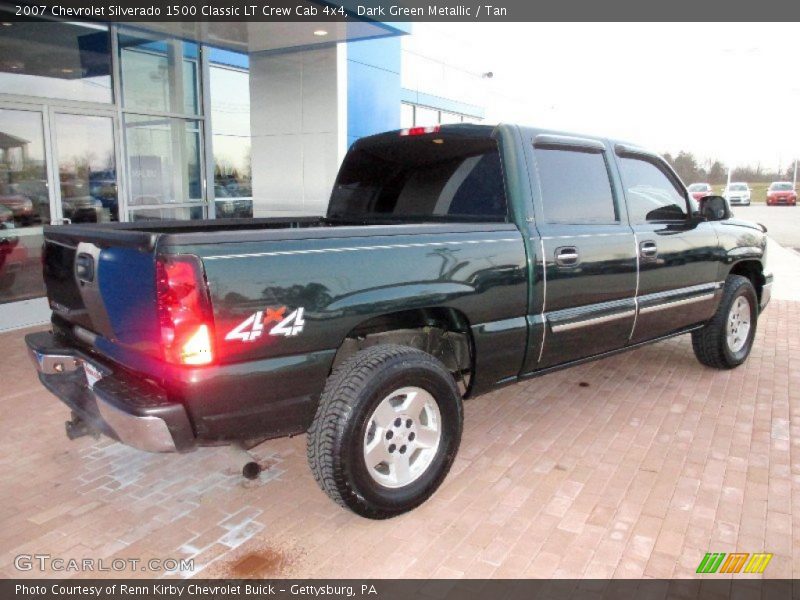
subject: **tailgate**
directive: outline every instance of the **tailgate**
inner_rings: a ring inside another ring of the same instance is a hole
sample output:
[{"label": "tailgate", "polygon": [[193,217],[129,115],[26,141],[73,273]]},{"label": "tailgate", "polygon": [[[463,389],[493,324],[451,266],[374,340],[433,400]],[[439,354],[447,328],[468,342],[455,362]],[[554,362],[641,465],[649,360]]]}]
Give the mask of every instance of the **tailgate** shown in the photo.
[{"label": "tailgate", "polygon": [[116,229],[112,226],[75,225],[70,226],[46,227],[44,231],[45,243],[43,258],[44,278],[50,307],[63,323],[80,327],[96,335],[98,348],[107,350],[114,345],[119,350],[128,349],[155,356],[159,353],[159,331],[156,307],[155,234]]}]

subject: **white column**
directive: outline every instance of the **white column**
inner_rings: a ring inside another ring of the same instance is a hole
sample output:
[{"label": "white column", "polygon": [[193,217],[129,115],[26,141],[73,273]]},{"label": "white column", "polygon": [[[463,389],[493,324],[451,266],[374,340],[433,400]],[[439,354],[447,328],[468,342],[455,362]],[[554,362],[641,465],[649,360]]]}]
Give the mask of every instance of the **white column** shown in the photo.
[{"label": "white column", "polygon": [[336,44],[324,48],[282,53],[251,54],[250,59],[251,127],[252,143],[253,203],[254,216],[323,215],[326,210],[331,188],[339,166],[342,128],[346,126],[346,113],[342,119],[342,111],[346,111],[346,90],[341,91],[341,56]]}]

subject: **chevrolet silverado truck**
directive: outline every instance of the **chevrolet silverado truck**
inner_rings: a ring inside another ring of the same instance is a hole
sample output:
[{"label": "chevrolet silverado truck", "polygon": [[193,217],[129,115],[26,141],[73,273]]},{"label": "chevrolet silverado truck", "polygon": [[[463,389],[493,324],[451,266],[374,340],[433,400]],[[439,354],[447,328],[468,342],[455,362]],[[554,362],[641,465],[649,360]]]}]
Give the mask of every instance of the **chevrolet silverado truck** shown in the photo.
[{"label": "chevrolet silverado truck", "polygon": [[357,140],[344,158],[324,217],[271,218],[193,222],[104,223],[45,227],[44,274],[52,317],[52,330],[25,337],[41,382],[73,411],[68,430],[91,429],[145,451],[187,451],[203,445],[246,443],[307,432],[307,458],[318,485],[332,500],[368,518],[387,518],[419,506],[440,486],[456,455],[462,432],[462,400],[526,379],[689,332],[700,363],[723,370],[742,365],[751,350],[759,314],[770,299],[772,276],[765,268],[766,236],[762,226],[734,219],[724,198],[709,195],[696,206],[674,171],[657,155],[631,144],[511,125],[487,126],[465,124],[388,132]]}]

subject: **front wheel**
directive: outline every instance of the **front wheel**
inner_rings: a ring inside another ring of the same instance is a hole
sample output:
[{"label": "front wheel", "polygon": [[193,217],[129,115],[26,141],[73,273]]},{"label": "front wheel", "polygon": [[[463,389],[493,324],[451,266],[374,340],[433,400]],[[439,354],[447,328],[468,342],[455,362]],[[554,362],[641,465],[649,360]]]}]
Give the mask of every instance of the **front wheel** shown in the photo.
[{"label": "front wheel", "polygon": [[449,471],[459,446],[463,422],[462,402],[453,377],[439,360],[415,348],[387,344],[372,347],[357,353],[334,371],[327,382],[307,438],[307,454],[310,467],[319,486],[332,500],[364,517],[376,519],[389,518],[410,510],[421,504],[435,492]]},{"label": "front wheel", "polygon": [[714,316],[703,328],[692,332],[693,349],[698,360],[704,365],[720,369],[730,369],[741,365],[747,358],[751,350],[755,334],[758,315],[758,297],[751,281],[745,277],[731,274],[726,281],[721,302]]}]

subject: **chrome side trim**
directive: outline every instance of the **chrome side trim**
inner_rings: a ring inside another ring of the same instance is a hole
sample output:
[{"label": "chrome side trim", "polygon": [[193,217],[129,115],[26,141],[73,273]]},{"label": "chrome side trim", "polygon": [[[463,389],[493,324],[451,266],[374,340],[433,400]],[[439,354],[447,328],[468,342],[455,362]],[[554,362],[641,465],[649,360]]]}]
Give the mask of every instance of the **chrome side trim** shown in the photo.
[{"label": "chrome side trim", "polygon": [[701,295],[683,299],[640,308],[639,311],[642,314],[647,314],[653,312],[670,309],[712,299],[715,295],[712,291]]},{"label": "chrome side trim", "polygon": [[635,231],[633,232],[634,242],[634,254],[636,258],[636,279],[634,299],[634,311],[635,309],[634,319],[629,336],[629,341],[633,339],[634,334],[638,318],[639,310],[639,303],[640,271],[640,259],[638,237]]},{"label": "chrome side trim", "polygon": [[542,258],[543,272],[543,302],[541,314],[543,328],[543,332],[539,356],[537,362],[541,362],[545,343],[547,327],[547,320],[545,315],[547,296],[547,280],[546,259],[544,245],[544,239],[540,237],[540,246]]},{"label": "chrome side trim", "polygon": [[138,416],[127,413],[109,404],[96,395],[98,410],[103,419],[114,431],[122,443],[148,452],[176,452],[176,447],[174,441],[165,421],[155,416]]},{"label": "chrome side trim", "polygon": [[625,311],[582,320],[560,324],[551,324],[551,327],[554,333],[572,330],[580,328],[599,324],[633,316],[634,316],[636,312],[633,308]]},{"label": "chrome side trim", "polygon": [[230,259],[281,256],[352,252],[378,250],[384,250],[406,248],[417,248],[471,245],[510,242],[520,242],[522,238],[501,238],[499,239],[469,240],[457,241],[437,242],[395,244],[368,246],[341,247],[295,250],[275,251],[252,253],[216,255],[201,257],[203,261]]}]

